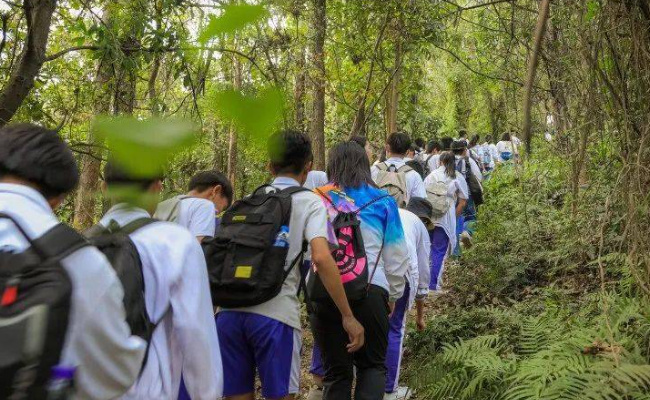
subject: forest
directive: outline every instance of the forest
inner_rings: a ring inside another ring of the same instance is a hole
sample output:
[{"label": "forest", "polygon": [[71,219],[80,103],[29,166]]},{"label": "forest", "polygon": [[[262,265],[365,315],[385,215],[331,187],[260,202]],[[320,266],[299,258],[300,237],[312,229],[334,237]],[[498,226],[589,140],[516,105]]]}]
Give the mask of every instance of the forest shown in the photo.
[{"label": "forest", "polygon": [[182,193],[193,172],[213,168],[227,173],[239,198],[270,178],[262,145],[268,134],[285,126],[309,133],[314,147],[314,169],[324,170],[328,148],[354,135],[366,136],[378,157],[388,134],[400,130],[425,140],[457,135],[459,130],[500,138],[504,132],[516,132],[523,142],[522,163],[496,171],[487,184],[474,247],[447,270],[447,292],[431,301],[428,326],[422,333],[410,329],[406,347],[406,378],[419,399],[603,399],[650,400],[650,2],[641,0],[232,0],[0,0],[0,125],[28,121],[58,130],[74,151],[81,167],[81,184],[60,210],[60,216],[81,230],[96,222],[105,206],[100,192],[101,168],[111,150],[138,169],[152,163],[165,164],[165,194]]}]

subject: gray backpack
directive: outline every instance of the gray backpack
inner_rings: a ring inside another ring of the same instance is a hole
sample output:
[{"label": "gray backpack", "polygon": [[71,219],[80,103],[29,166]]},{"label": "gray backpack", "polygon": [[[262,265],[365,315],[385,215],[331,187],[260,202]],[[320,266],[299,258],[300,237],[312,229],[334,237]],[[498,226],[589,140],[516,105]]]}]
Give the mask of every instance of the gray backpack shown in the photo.
[{"label": "gray backpack", "polygon": [[414,170],[407,165],[397,168],[393,165],[389,165],[385,163],[381,163],[377,165],[378,171],[376,183],[379,188],[387,191],[390,196],[394,198],[399,208],[405,208],[407,204],[407,188],[406,173]]},{"label": "gray backpack", "polygon": [[436,180],[426,188],[427,198],[432,206],[432,219],[438,219],[446,214],[451,206],[451,200],[448,195],[448,184],[443,180],[438,180],[434,173],[433,178]]},{"label": "gray backpack", "polygon": [[180,205],[181,201],[191,197],[186,195],[181,195],[179,196],[175,196],[162,202],[158,205],[153,217],[158,220],[165,221],[173,222],[177,222],[179,217],[180,209]]}]

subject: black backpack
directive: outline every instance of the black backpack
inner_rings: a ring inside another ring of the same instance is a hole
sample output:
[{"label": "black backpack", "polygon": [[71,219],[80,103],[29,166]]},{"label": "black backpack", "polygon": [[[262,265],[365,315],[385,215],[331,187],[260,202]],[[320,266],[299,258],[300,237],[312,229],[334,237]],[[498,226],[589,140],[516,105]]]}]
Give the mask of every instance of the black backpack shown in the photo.
[{"label": "black backpack", "polygon": [[138,336],[147,342],[147,348],[142,366],[146,365],[150,343],[153,333],[160,321],[152,322],[146,309],[145,296],[145,285],[140,256],[135,245],[128,235],[158,220],[151,218],[140,218],[122,227],[111,221],[108,228],[98,224],[83,232],[92,245],[96,247],[106,256],[116,273],[123,287],[124,295],[123,301],[126,314],[126,321],[131,329],[132,334]]},{"label": "black backpack", "polygon": [[254,191],[252,195],[236,202],[224,213],[219,227],[214,238],[207,240],[202,243],[207,262],[213,305],[228,308],[251,306],[261,304],[278,295],[286,278],[297,264],[301,264],[307,246],[304,242],[302,250],[285,271],[285,265],[289,246],[273,246],[282,227],[289,227],[292,204],[291,196],[296,193],[310,190],[300,187],[293,187],[282,190],[278,190],[267,184]]},{"label": "black backpack", "polygon": [[406,162],[405,164],[412,168],[415,171],[423,178],[421,179],[425,179],[428,174],[427,173],[428,168],[427,167],[423,162],[419,160],[414,159]]},{"label": "black backpack", "polygon": [[460,159],[456,161],[456,171],[460,172],[465,178],[468,185],[469,190],[471,198],[476,206],[483,204],[484,201],[483,196],[483,189],[481,184],[477,177],[473,173],[470,165],[469,164],[469,157],[465,157]]},{"label": "black backpack", "polygon": [[72,292],[72,285],[68,275],[59,261],[88,244],[82,236],[65,224],[58,224],[38,239],[32,240],[18,223],[9,215],[0,212],[0,218],[11,220],[31,246],[23,253],[12,253],[0,250],[0,364],[0,399],[44,399],[51,374],[51,369],[59,363],[68,327]]},{"label": "black backpack", "polygon": [[[338,244],[337,248],[332,251],[332,255],[337,265],[347,297],[350,301],[360,300],[367,295],[372,275],[369,280],[369,265],[366,254],[358,216],[365,208],[389,196],[389,195],[379,196],[352,212],[343,212],[337,209],[335,205],[327,195],[317,189],[322,198],[329,202],[337,212],[332,224]],[[307,285],[307,292],[309,300],[317,302],[324,301],[331,299],[317,273],[310,273]],[[375,271],[383,250],[383,242],[375,263]]]}]

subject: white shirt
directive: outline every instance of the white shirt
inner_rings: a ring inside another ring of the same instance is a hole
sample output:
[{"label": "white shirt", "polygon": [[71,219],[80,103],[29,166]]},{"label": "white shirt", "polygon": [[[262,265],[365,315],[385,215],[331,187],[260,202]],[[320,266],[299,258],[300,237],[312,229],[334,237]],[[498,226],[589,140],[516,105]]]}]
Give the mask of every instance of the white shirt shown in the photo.
[{"label": "white shirt", "polygon": [[[312,192],[305,191],[292,194],[292,206],[289,227],[289,248],[287,258],[285,262],[285,271],[289,268],[300,252],[304,241],[309,243],[316,238],[325,238],[333,244],[337,243],[333,232],[328,223],[327,211],[319,196]],[[295,329],[301,329],[300,312],[300,302],[297,296],[299,282],[301,278],[300,265],[296,264],[287,276],[279,294],[268,301],[258,305],[231,309],[237,311],[250,312],[271,318],[290,326]],[[271,185],[281,190],[291,187],[300,186],[298,182],[291,178],[285,177],[276,177]]]},{"label": "white shirt", "polygon": [[186,228],[196,237],[213,237],[216,229],[216,209],[214,203],[206,199],[200,198],[187,197],[180,201],[179,206],[179,210],[177,223]]},{"label": "white shirt", "polygon": [[[121,398],[142,400],[175,399],[178,395],[182,373],[189,394],[193,400],[213,400],[222,396],[223,384],[221,358],[209,287],[206,262],[201,247],[195,238],[184,228],[171,222],[156,222],[140,229],[130,235],[141,257],[145,286],[145,301],[147,310],[152,321],[161,321],[152,336],[147,362],[141,376],[133,387]],[[105,227],[113,220],[122,226],[141,218],[148,218],[149,214],[144,210],[120,204],[110,209],[99,223]]]},{"label": "white shirt", "polygon": [[[407,204],[411,197],[419,197],[426,198],[426,190],[421,176],[416,171],[412,170],[405,174],[406,182],[406,198]],[[391,157],[384,162],[389,166],[394,165],[398,169],[405,165],[406,159],[395,157]],[[372,179],[376,182],[377,177],[379,170],[375,165],[371,169]]]},{"label": "white shirt", "polygon": [[416,214],[404,209],[399,209],[399,213],[403,228],[408,249],[409,261],[409,270],[406,277],[409,283],[411,289],[409,298],[408,307],[411,307],[416,297],[420,298],[424,297],[429,293],[430,275],[430,256],[431,246],[429,234],[425,225]]},{"label": "white shirt", "polygon": [[[481,182],[483,178],[480,168],[475,160],[470,156],[471,157],[468,157],[469,161],[469,165],[472,173],[477,178],[479,182]],[[457,156],[456,155],[456,160],[461,160],[462,158],[463,157]]]},{"label": "white shirt", "polygon": [[326,172],[322,171],[313,170],[308,173],[306,180],[303,187],[313,190],[316,188],[327,185],[328,179]]},{"label": "white shirt", "polygon": [[[425,185],[430,185],[436,182],[443,181],[447,183],[448,187],[448,196],[453,200],[451,204],[456,204],[457,199],[463,199],[467,200],[469,197],[469,190],[465,178],[458,172],[456,172],[456,177],[452,178],[448,177],[445,172],[445,168],[441,166],[430,174],[425,180]],[[448,236],[450,243],[450,249],[455,248],[457,239],[456,236],[456,206],[451,206],[445,215],[435,221],[435,225],[443,228]]]},{"label": "white shirt", "polygon": [[514,156],[513,147],[514,149],[513,143],[510,141],[499,141],[496,146],[498,154],[499,159],[501,159],[501,154],[505,152],[509,152],[513,156]]},{"label": "white shirt", "polygon": [[425,159],[425,161],[428,165],[429,171],[433,171],[438,168],[439,164],[439,162],[440,154],[436,154],[434,155],[427,155]]},{"label": "white shirt", "polygon": [[[61,365],[76,367],[75,381],[76,399],[113,399],[126,391],[138,377],[146,345],[139,337],[132,336],[125,319],[122,286],[107,259],[95,247],[85,247],[64,258],[61,262],[72,282],[72,294],[69,324],[60,362]],[[0,210],[14,217],[32,239],[38,238],[59,223],[46,200],[40,193],[26,186],[0,183]],[[30,245],[9,220],[0,219],[0,249],[21,252]]]}]

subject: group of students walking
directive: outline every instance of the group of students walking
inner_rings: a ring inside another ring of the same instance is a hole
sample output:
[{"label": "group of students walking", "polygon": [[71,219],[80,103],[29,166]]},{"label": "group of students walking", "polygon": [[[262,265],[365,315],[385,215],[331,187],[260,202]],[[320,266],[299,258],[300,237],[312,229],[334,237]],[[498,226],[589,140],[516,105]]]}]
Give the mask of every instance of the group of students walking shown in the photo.
[{"label": "group of students walking", "polygon": [[[467,141],[446,139],[415,150],[407,133],[392,133],[386,141],[386,159],[371,166],[369,143],[360,137],[337,144],[329,151],[326,171],[312,171],[313,154],[310,140],[302,133],[285,129],[269,137],[268,154],[273,181],[234,203],[231,182],[219,171],[201,171],[190,180],[188,192],[159,203],[150,201],[161,193],[163,177],[142,177],[109,159],[103,170],[103,192],[111,206],[83,236],[58,221],[55,211],[79,182],[79,171],[73,153],[55,131],[23,123],[0,128],[0,398],[31,399],[212,399],[253,400],[257,376],[264,399],[291,399],[298,393],[302,345],[300,299],[305,300],[315,341],[310,372],[318,378],[309,398],[374,400],[408,398],[409,390],[398,385],[408,309],[416,304],[416,328],[425,329],[424,300],[430,290],[440,290],[444,259],[454,250],[466,223],[482,200],[481,183],[486,164],[472,154]],[[411,166],[415,160],[425,173]]]}]

